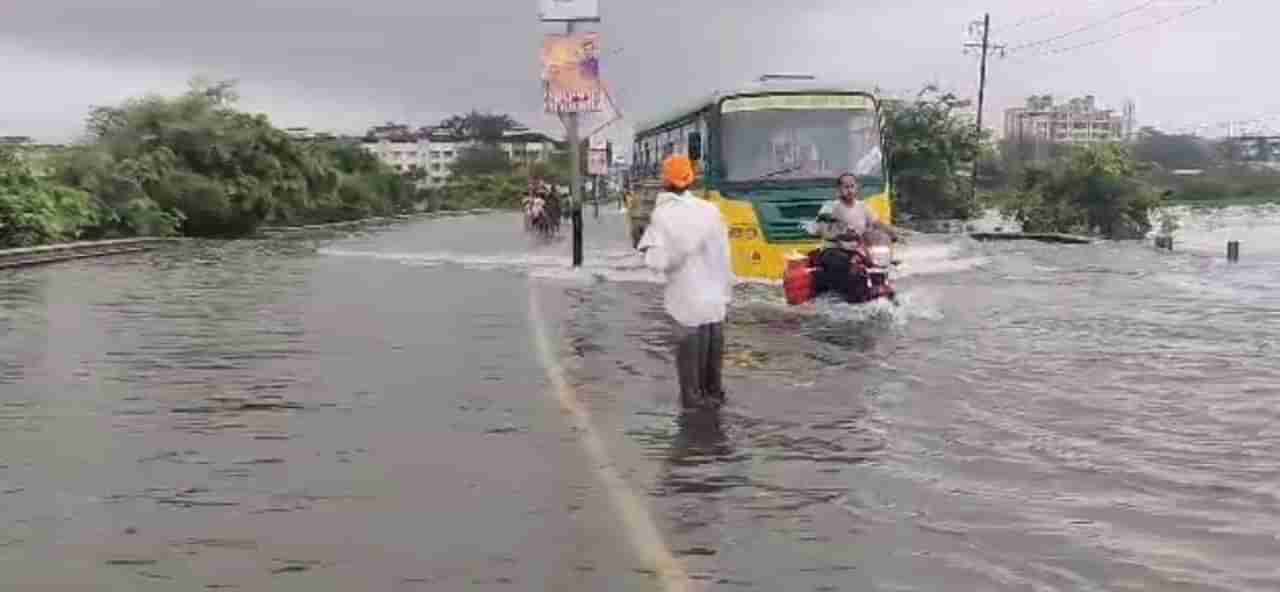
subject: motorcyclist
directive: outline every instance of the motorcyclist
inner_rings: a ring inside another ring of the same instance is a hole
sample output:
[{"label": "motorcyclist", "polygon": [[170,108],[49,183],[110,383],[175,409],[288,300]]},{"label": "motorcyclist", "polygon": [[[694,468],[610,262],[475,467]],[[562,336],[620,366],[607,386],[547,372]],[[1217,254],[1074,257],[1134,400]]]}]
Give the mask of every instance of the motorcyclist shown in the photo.
[{"label": "motorcyclist", "polygon": [[850,275],[853,253],[860,241],[882,236],[896,242],[901,231],[889,224],[877,220],[865,202],[859,198],[861,188],[857,176],[851,173],[845,173],[836,179],[837,196],[822,206],[815,220],[804,225],[805,232],[826,239],[819,256],[820,271],[815,278],[818,293],[832,290],[853,300],[862,299],[859,294],[851,293]]},{"label": "motorcyclist", "polygon": [[547,203],[546,199],[547,195],[545,185],[541,178],[535,176],[530,179],[528,191],[522,200],[522,204],[525,216],[524,217],[525,226],[526,230],[533,229],[536,222],[543,216]]}]

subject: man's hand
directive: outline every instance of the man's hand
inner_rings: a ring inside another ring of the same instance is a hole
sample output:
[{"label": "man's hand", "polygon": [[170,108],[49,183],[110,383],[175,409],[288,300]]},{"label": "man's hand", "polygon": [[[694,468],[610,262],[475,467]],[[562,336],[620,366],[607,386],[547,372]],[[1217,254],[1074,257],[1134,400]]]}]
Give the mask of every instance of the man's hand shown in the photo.
[{"label": "man's hand", "polygon": [[835,237],[835,240],[843,242],[854,242],[859,240],[859,234],[854,231],[850,230]]}]

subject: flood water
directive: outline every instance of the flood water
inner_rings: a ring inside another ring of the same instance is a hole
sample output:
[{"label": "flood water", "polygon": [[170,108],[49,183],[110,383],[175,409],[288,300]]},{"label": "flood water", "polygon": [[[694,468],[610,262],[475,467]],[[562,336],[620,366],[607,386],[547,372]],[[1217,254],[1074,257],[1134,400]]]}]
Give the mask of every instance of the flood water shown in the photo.
[{"label": "flood water", "polygon": [[[0,274],[0,589],[7,590],[964,590],[1276,590],[1280,579],[1280,209],[1259,207],[1186,212],[1172,254],[1135,242],[1077,246],[973,242],[961,236],[914,237],[903,249],[902,306],[784,305],[779,286],[741,284],[726,328],[729,405],[718,415],[679,416],[659,284],[629,251],[618,212],[587,213],[587,261],[582,271],[568,269],[568,244],[534,245],[509,213],[427,220],[353,233],[185,244],[145,254],[62,264]],[[1225,240],[1241,240],[1241,263],[1225,262]],[[676,559],[678,578],[651,560],[665,554]]]}]

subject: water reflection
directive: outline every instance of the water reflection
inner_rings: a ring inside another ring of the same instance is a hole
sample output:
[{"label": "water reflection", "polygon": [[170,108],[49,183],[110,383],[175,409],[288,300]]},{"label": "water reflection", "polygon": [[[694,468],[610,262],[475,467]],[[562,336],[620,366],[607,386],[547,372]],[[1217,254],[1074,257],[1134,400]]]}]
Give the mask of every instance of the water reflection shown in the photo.
[{"label": "water reflection", "polygon": [[38,339],[39,335],[34,329],[44,324],[47,313],[46,294],[48,287],[48,276],[44,273],[21,270],[0,271],[0,335],[5,340],[0,346],[0,384],[15,384],[24,380],[27,374],[26,369],[38,361],[38,353],[28,344],[27,339]]},{"label": "water reflection", "polygon": [[[750,486],[749,478],[735,474],[734,446],[725,431],[725,419],[720,410],[697,410],[683,413],[676,418],[676,431],[671,437],[658,486],[658,496],[668,499],[665,513],[671,525],[672,543],[676,554],[687,558],[690,562],[719,555],[727,530],[732,527],[727,513],[735,502],[729,490]],[[693,566],[696,571],[709,571],[706,566]]]},{"label": "water reflection", "polygon": [[671,465],[679,467],[694,467],[727,459],[733,454],[733,448],[724,431],[724,419],[720,412],[713,410],[693,410],[681,414],[676,421],[678,429],[671,443],[667,461]]}]

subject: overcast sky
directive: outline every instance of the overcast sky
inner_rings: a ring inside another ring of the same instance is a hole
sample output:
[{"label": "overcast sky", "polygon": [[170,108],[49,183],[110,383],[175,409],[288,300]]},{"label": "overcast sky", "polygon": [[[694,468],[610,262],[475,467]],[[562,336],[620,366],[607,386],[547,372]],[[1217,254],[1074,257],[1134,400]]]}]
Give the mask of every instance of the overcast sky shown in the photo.
[{"label": "overcast sky", "polygon": [[[667,109],[672,104],[772,72],[803,72],[870,81],[892,89],[912,89],[934,81],[967,96],[977,96],[977,57],[962,54],[966,24],[991,10],[995,41],[1014,47],[1085,29],[990,62],[987,118],[998,127],[1001,110],[1034,93],[1093,94],[1106,105],[1119,107],[1127,97],[1136,101],[1140,123],[1170,126],[1280,115],[1280,80],[1271,74],[1278,3],[1256,0],[1225,0],[1189,15],[1088,48],[1068,49],[1158,21],[1212,0],[1150,2],[1142,0],[787,0],[601,0],[603,22],[589,27],[602,33],[601,70],[630,123]],[[243,108],[268,113],[275,124],[354,133],[390,119],[420,126],[471,108],[508,112],[535,127],[559,133],[558,124],[541,114],[538,51],[542,34],[562,28],[537,22],[537,0],[6,0],[0,26],[0,135],[30,135],[45,141],[67,141],[80,133],[87,108],[150,92],[178,93],[194,74],[240,79]],[[610,130],[619,139],[631,131],[625,123]]]}]

